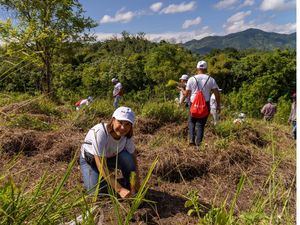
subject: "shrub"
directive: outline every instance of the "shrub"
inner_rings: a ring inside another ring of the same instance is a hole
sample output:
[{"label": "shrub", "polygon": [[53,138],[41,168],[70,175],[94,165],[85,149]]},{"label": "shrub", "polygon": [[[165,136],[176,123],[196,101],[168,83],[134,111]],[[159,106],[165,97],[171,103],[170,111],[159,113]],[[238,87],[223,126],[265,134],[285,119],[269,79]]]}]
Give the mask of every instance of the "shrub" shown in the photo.
[{"label": "shrub", "polygon": [[8,124],[8,126],[15,127],[20,127],[26,129],[30,129],[42,131],[47,131],[52,130],[52,128],[50,124],[39,119],[31,115],[27,114],[23,114],[19,115],[16,115],[11,117],[11,121]]},{"label": "shrub", "polygon": [[219,136],[223,138],[232,137],[230,136],[235,136],[238,131],[240,131],[248,126],[248,124],[246,123],[239,124],[235,124],[230,120],[225,120],[227,121],[222,121],[217,124],[213,129],[213,132]]},{"label": "shrub", "polygon": [[23,109],[22,111],[26,113],[26,112],[30,112],[36,114],[44,114],[48,116],[56,116],[60,117],[62,115],[60,111],[57,109],[57,105],[52,101],[49,99],[45,97],[44,97],[31,101],[33,102],[30,102],[23,107],[21,108]]},{"label": "shrub", "polygon": [[2,92],[4,93],[0,93],[0,104],[1,106],[8,105],[12,103],[19,102],[26,100],[30,98],[32,98],[32,96],[26,93],[21,93],[15,92],[11,93],[7,92],[7,93]]},{"label": "shrub", "polygon": [[163,123],[172,122],[183,121],[187,119],[188,110],[185,109],[177,106],[176,104],[169,102],[158,103],[156,102],[148,102],[143,106],[142,111],[142,117],[147,118],[158,120],[158,121]]},{"label": "shrub", "polygon": [[113,105],[112,107],[112,102],[106,99],[104,100],[97,100],[91,103],[90,105],[82,107],[80,110],[75,113],[70,116],[72,116],[71,120],[73,121],[75,127],[81,128],[84,129],[88,129],[98,123],[103,119],[109,120],[111,117],[114,110]]},{"label": "shrub", "polygon": [[274,121],[281,124],[286,124],[288,120],[290,113],[291,107],[291,103],[287,96],[288,95],[283,95],[285,96],[280,97],[277,104],[277,111],[274,117]]}]

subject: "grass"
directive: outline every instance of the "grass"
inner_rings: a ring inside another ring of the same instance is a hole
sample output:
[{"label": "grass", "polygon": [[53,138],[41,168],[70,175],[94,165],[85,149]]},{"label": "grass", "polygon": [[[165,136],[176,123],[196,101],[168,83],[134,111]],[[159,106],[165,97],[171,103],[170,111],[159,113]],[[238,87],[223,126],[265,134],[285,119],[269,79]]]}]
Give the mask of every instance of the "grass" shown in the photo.
[{"label": "grass", "polygon": [[[288,187],[282,178],[278,176],[278,172],[281,162],[287,158],[286,156],[278,153],[279,152],[276,145],[277,141],[275,140],[272,132],[270,132],[271,146],[267,148],[271,153],[273,161],[272,160],[269,173],[262,187],[256,191],[255,197],[254,197],[249,210],[239,212],[234,210],[238,208],[237,204],[238,198],[245,187],[248,185],[255,189],[257,188],[253,185],[250,178],[245,175],[242,175],[237,186],[236,192],[230,203],[227,197],[225,199],[219,206],[214,206],[203,216],[201,216],[204,212],[199,201],[198,190],[193,190],[187,193],[186,198],[185,206],[189,208],[188,215],[196,215],[199,225],[210,225],[214,224],[219,225],[234,225],[241,224],[245,225],[260,224],[283,224],[290,225],[295,224],[295,216],[289,210],[294,207],[290,203],[291,198],[295,189],[295,175]],[[222,143],[225,139],[221,139]]]},{"label": "grass", "polygon": [[[216,185],[217,192],[215,198],[210,200],[213,206],[205,215],[202,214],[201,205],[197,206],[202,189],[185,194],[187,201],[186,206],[191,210],[188,214],[197,218],[199,224],[226,224],[230,225],[237,224],[245,225],[256,224],[295,224],[295,217],[293,210],[295,206],[291,205],[295,192],[295,177],[290,181],[281,176],[282,163],[290,160],[292,164],[295,159],[295,144],[293,140],[287,140],[287,135],[290,131],[290,127],[274,123],[268,123],[264,121],[247,118],[247,123],[241,126],[236,126],[230,121],[223,121],[216,127],[207,127],[214,136],[207,138],[211,150],[216,150],[221,154],[225,154],[240,139],[244,139],[242,144],[246,144],[248,131],[258,132],[260,136],[269,143],[263,147],[258,147],[248,143],[247,147],[263,155],[269,154],[272,160],[268,164],[270,168],[265,180],[261,186],[257,187],[255,182],[247,173],[246,169],[241,170],[242,177],[237,181],[235,193],[222,193],[226,198],[219,198],[223,188]],[[47,172],[34,184],[28,184],[26,176],[22,176],[28,172],[22,171],[15,175],[14,168],[18,161],[16,157],[2,168],[0,174],[0,224],[59,224],[73,220],[81,220],[83,224],[93,224],[97,217],[94,210],[95,206],[99,209],[106,207],[99,199],[83,195],[81,185],[73,185],[71,189],[67,189],[66,183],[70,181],[71,172],[75,163],[73,159],[63,176],[53,177],[53,175]],[[86,129],[99,122],[99,118],[109,119],[113,110],[109,101],[100,100],[95,102],[90,107],[77,111],[70,109],[68,114],[56,114],[57,106],[49,103],[47,107],[40,107],[35,104],[33,109],[50,117],[61,118],[70,126]],[[147,172],[143,183],[135,197],[124,201],[120,199],[111,191],[109,197],[115,219],[115,224],[130,224],[141,203],[146,201],[145,195],[149,188],[150,177],[157,162],[156,158]],[[138,148],[145,148],[150,151],[160,149],[185,149],[187,144],[179,134],[168,129],[162,129],[157,132],[146,142],[140,144]],[[43,120],[36,120],[35,114],[14,113],[18,110],[10,113],[12,128],[17,126],[29,129],[51,131],[54,124],[50,123],[50,127],[43,127]],[[239,199],[246,188],[255,190],[255,194],[250,203],[250,207],[243,211],[239,210]],[[15,101],[8,96],[4,96],[3,102],[14,102],[31,105],[31,101],[40,101],[27,98],[21,94]],[[166,185],[165,181],[157,177],[159,187]],[[17,182],[12,179],[14,177],[22,177],[22,180]],[[194,181],[184,181],[186,185]],[[82,215],[81,219],[75,215]],[[45,103],[41,99],[41,105]],[[158,109],[155,114],[161,111]],[[62,106],[67,108],[72,106]],[[161,155],[162,158],[167,155]]]}]

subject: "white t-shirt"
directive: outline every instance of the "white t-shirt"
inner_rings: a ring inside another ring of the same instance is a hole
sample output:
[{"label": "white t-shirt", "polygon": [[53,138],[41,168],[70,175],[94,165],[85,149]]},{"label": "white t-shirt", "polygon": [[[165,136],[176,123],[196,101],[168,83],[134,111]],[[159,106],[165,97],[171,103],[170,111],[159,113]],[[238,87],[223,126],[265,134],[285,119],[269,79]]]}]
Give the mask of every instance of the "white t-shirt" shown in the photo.
[{"label": "white t-shirt", "polygon": [[84,105],[88,105],[89,103],[88,99],[84,99],[82,100],[81,101],[79,107],[80,105],[80,107]]},{"label": "white t-shirt", "polygon": [[104,130],[103,126],[104,125],[106,130],[106,124],[101,125],[103,124],[100,123],[91,128],[87,134],[81,147],[81,153],[84,159],[84,151],[86,151],[94,155],[103,156],[107,158],[109,158],[115,156],[120,152],[125,149],[130,153],[132,154],[135,150],[135,146],[133,142],[132,138],[128,138],[124,136],[122,136],[119,140],[115,140],[108,132]]},{"label": "white t-shirt", "polygon": [[196,81],[197,78],[198,85],[200,89],[201,90],[203,86],[205,87],[203,89],[202,91],[206,101],[209,101],[210,99],[210,94],[212,89],[217,89],[219,88],[214,78],[210,77],[208,81],[205,86],[203,85],[205,84],[205,83],[209,76],[205,74],[197,74],[197,75],[190,77],[187,83],[186,90],[190,90],[191,92],[191,94],[190,101],[193,102],[195,96],[198,89]]},{"label": "white t-shirt", "polygon": [[114,98],[117,94],[118,96],[118,94],[122,88],[122,85],[119,81],[114,87],[113,94]]},{"label": "white t-shirt", "polygon": [[214,94],[213,92],[210,98],[210,109],[217,109],[217,104],[216,99]]}]

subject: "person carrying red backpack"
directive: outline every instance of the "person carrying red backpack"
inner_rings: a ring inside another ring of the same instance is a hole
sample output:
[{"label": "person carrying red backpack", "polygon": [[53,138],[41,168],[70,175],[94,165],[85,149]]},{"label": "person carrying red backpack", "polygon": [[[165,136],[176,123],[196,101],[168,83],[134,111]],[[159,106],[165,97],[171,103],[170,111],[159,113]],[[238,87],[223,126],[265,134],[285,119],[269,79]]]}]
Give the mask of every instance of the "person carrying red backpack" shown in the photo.
[{"label": "person carrying red backpack", "polygon": [[199,61],[197,64],[197,74],[189,78],[187,83],[185,95],[190,98],[190,109],[188,125],[189,129],[189,145],[194,145],[198,146],[201,144],[204,134],[204,130],[207,119],[209,115],[210,108],[210,104],[209,104],[211,92],[215,94],[217,105],[217,112],[220,113],[220,99],[219,88],[216,82],[212,77],[207,74],[207,63],[204,61]]}]

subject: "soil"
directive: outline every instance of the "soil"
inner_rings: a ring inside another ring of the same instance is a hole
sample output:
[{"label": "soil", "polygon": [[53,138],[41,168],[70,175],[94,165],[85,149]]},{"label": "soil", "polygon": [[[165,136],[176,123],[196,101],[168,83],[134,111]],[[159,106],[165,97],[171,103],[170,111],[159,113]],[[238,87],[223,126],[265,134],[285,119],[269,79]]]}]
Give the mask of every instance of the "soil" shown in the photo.
[{"label": "soil", "polygon": [[[161,125],[155,121],[138,119],[135,128],[135,142],[137,147],[141,176],[145,177],[153,161],[158,157],[158,161],[149,183],[149,190],[145,198],[155,203],[143,203],[135,213],[132,224],[158,224],[162,225],[177,224],[197,224],[197,217],[187,215],[189,208],[184,208],[187,192],[197,189],[203,216],[211,207],[219,207],[226,200],[228,208],[237,190],[238,183],[243,175],[247,178],[235,208],[236,216],[243,211],[249,210],[258,192],[268,193],[267,182],[273,163],[280,158],[274,158],[270,152],[271,143],[265,137],[263,132],[256,129],[242,129],[234,140],[230,140],[222,147],[216,145],[216,140],[220,139],[213,131],[212,127],[208,124],[205,131],[205,139],[200,149],[193,146],[188,146],[187,137],[187,123]],[[71,127],[66,127],[56,131],[44,132],[15,128],[1,127],[0,132],[0,143],[2,147],[0,166],[1,170],[7,170],[7,166],[12,159],[18,156],[17,162],[10,172],[16,182],[22,182],[25,176],[30,184],[36,183],[46,170],[56,176],[63,175],[72,158],[79,155],[80,147],[85,135],[82,130]],[[289,206],[291,211],[295,216],[295,184],[294,180],[296,164],[294,158],[283,157],[280,161],[275,176],[284,182],[287,191],[292,186],[292,194]],[[66,186],[71,188],[78,185],[83,186],[78,161],[72,171],[71,177]],[[280,137],[283,143],[277,143],[278,151],[284,151],[281,146],[292,146],[294,142],[288,133],[276,130],[275,139]],[[112,217],[107,216],[104,224],[115,224],[108,220]],[[103,210],[112,213],[110,206]],[[295,153],[287,152],[286,154],[294,155]]]}]

